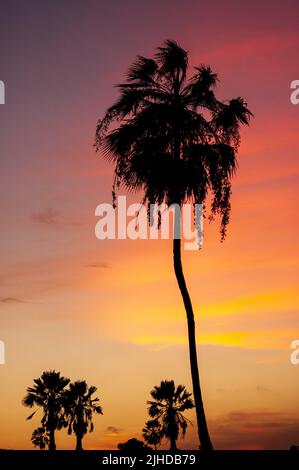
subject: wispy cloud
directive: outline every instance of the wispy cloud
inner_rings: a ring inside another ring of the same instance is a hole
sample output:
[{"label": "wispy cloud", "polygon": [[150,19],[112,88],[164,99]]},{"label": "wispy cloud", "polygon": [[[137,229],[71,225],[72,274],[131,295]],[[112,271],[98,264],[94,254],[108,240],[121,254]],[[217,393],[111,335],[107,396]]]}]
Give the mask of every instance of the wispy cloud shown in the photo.
[{"label": "wispy cloud", "polygon": [[257,385],[256,387],[256,391],[259,392],[269,392],[270,390],[270,389],[266,387],[261,385]]},{"label": "wispy cloud", "polygon": [[30,300],[26,300],[22,298],[18,297],[4,296],[2,297],[0,297],[0,304],[4,305],[13,304],[38,304],[42,302],[35,302]]},{"label": "wispy cloud", "polygon": [[48,207],[44,209],[34,213],[32,216],[32,220],[37,223],[50,226],[53,227],[69,225],[74,226],[80,226],[81,224],[80,222],[69,220],[65,217],[63,215],[60,211],[55,208],[51,207]]},{"label": "wispy cloud", "polygon": [[20,298],[14,297],[1,297],[0,299],[0,303],[4,304],[19,303],[26,303],[26,301]]},{"label": "wispy cloud", "polygon": [[44,224],[52,226],[59,224],[59,211],[53,208],[50,207],[35,213],[32,216],[33,221],[42,224]]},{"label": "wispy cloud", "polygon": [[123,430],[114,426],[108,426],[105,431],[105,433],[116,435],[114,434],[120,434],[122,431]]},{"label": "wispy cloud", "polygon": [[94,263],[90,263],[86,265],[86,267],[93,268],[100,268],[105,269],[110,267],[108,263],[104,262],[92,262]]},{"label": "wispy cloud", "polygon": [[218,448],[229,449],[288,449],[292,444],[297,442],[298,431],[299,429],[298,417],[277,412],[263,411],[234,411],[218,417],[214,422],[213,425],[217,431],[217,444]]}]

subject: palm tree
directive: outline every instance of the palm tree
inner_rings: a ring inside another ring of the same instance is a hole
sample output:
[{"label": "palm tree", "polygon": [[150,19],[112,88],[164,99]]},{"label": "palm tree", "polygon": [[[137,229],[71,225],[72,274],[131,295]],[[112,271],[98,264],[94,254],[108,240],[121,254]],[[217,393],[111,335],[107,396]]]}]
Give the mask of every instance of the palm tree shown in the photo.
[{"label": "palm tree", "polygon": [[146,422],[144,427],[142,431],[143,433],[143,437],[146,443],[154,446],[155,450],[157,449],[157,446],[159,446],[161,442],[162,437],[161,427],[159,421],[155,419],[153,419]]},{"label": "palm tree", "polygon": [[[43,416],[41,422],[43,426],[49,434],[49,450],[52,451],[56,450],[55,437],[55,430],[60,429],[65,425],[63,414],[62,402],[63,394],[65,388],[69,382],[69,379],[60,375],[60,372],[52,371],[47,371],[42,374],[40,378],[34,379],[34,387],[27,387],[27,393],[23,400],[23,405],[29,407],[37,406],[43,410]],[[31,419],[37,411],[30,415],[27,419]]]},{"label": "palm tree", "polygon": [[93,398],[94,393],[98,390],[93,386],[88,387],[87,382],[83,381],[75,381],[74,383],[70,383],[69,388],[65,393],[64,398],[64,405],[65,415],[68,425],[68,433],[70,434],[74,433],[76,436],[76,450],[80,451],[83,450],[82,441],[85,434],[93,431],[94,427],[92,419],[94,413],[103,415],[102,408],[99,404],[99,400],[97,397]]},{"label": "palm tree", "polygon": [[[179,208],[187,201],[204,206],[209,195],[211,202],[210,219],[219,214],[221,218],[221,240],[225,237],[230,214],[231,179],[236,168],[236,156],[240,140],[240,125],[248,125],[251,113],[243,99],[238,98],[225,102],[219,101],[214,94],[217,77],[210,67],[202,65],[195,67],[194,73],[191,77],[187,76],[188,66],[188,53],[175,42],[168,40],[158,49],[154,59],[139,56],[128,71],[126,83],[118,85],[121,93],[119,98],[106,112],[103,119],[98,120],[95,143],[96,151],[103,149],[104,157],[113,162],[115,169],[115,175],[112,193],[115,205],[116,197],[116,189],[121,186],[134,191],[142,190],[144,194],[143,202],[148,206],[149,222],[151,223],[151,204],[175,204]],[[187,318],[190,363],[199,437],[202,449],[208,450],[213,449],[207,426],[200,384],[197,357],[194,313],[183,272],[181,256],[181,240],[179,236],[173,240],[173,257],[175,274],[183,300]],[[181,227],[180,211],[175,211],[175,227]]]},{"label": "palm tree", "polygon": [[173,379],[169,381],[165,380],[160,385],[155,387],[150,393],[154,401],[149,401],[147,402],[149,406],[148,410],[150,417],[155,419],[160,424],[160,433],[161,437],[166,437],[170,442],[170,450],[177,450],[176,443],[181,430],[184,438],[187,427],[187,420],[182,413],[185,411],[194,408],[194,404],[191,398],[191,393],[187,392],[186,387],[182,385],[175,386]]},{"label": "palm tree", "polygon": [[49,444],[49,434],[44,427],[39,427],[33,431],[32,435],[31,440],[34,446],[35,447],[39,447],[41,451],[42,450],[46,450],[45,449]]}]

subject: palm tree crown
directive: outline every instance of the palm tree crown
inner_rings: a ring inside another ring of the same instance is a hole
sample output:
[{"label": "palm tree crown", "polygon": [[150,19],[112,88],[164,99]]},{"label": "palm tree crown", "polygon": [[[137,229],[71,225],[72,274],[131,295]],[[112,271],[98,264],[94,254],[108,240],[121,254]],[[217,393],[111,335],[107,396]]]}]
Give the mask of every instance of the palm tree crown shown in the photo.
[{"label": "palm tree crown", "polygon": [[[64,424],[62,401],[64,390],[70,380],[60,375],[60,372],[52,371],[47,371],[42,374],[40,378],[34,379],[34,387],[27,387],[27,393],[23,400],[23,405],[29,407],[37,406],[43,409],[43,416],[41,422],[42,426],[49,432],[50,437],[49,450],[55,450],[56,448],[54,434],[56,429],[61,429]],[[35,412],[26,419],[31,419],[36,412]]]},{"label": "palm tree crown", "polygon": [[145,426],[142,431],[145,442],[150,445],[153,445],[156,451],[157,446],[160,445],[162,437],[161,426],[158,420],[156,419],[151,419],[153,420],[148,420],[145,424]]},{"label": "palm tree crown", "polygon": [[88,387],[87,382],[83,381],[75,381],[74,383],[70,383],[69,388],[65,393],[64,402],[65,416],[68,423],[68,430],[69,434],[74,433],[77,438],[76,450],[82,450],[82,440],[85,434],[93,431],[93,422],[92,420],[93,414],[103,414],[102,408],[99,404],[99,398],[93,398],[94,393],[98,390],[93,386]]},{"label": "palm tree crown", "polygon": [[32,434],[31,441],[33,443],[34,447],[39,447],[41,451],[42,450],[46,450],[45,449],[49,444],[50,440],[49,439],[49,434],[44,427],[38,427],[38,428],[34,430]]},{"label": "palm tree crown", "polygon": [[[97,151],[102,147],[104,155],[115,163],[115,182],[112,194],[115,199],[115,187],[122,185],[131,190],[144,190],[144,203],[181,204],[189,200],[203,205],[210,191],[212,197],[211,218],[218,212],[221,216],[221,234],[224,239],[226,227],[229,221],[231,186],[231,178],[236,167],[236,154],[240,140],[240,125],[249,123],[250,112],[242,98],[236,98],[224,103],[216,98],[214,91],[217,81],[217,77],[208,66],[201,65],[195,68],[193,76],[188,76],[188,53],[172,40],[167,40],[163,46],[159,47],[154,59],[139,56],[128,72],[126,82],[118,85],[121,93],[119,98],[107,111],[103,119],[98,120],[95,144]],[[117,127],[109,125],[119,122]]]},{"label": "palm tree crown", "polygon": [[182,385],[175,386],[173,379],[169,381],[165,380],[159,386],[155,386],[151,393],[153,400],[147,402],[149,406],[148,411],[150,416],[160,423],[160,432],[162,437],[166,437],[170,442],[172,450],[176,449],[176,441],[178,438],[181,430],[183,436],[185,436],[187,425],[187,420],[182,413],[185,411],[194,408],[194,404],[191,397],[191,393],[187,392],[186,387]]}]

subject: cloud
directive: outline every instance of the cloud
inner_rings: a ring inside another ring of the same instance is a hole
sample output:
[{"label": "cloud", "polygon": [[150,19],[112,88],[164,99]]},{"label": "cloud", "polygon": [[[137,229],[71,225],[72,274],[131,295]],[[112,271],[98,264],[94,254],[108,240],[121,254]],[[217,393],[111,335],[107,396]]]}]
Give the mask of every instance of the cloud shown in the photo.
[{"label": "cloud", "polygon": [[17,303],[27,303],[24,300],[16,297],[1,297],[0,299],[0,303],[4,304]]},{"label": "cloud", "polygon": [[55,226],[61,226],[65,225],[78,226],[83,225],[79,222],[78,222],[70,220],[63,220],[60,211],[52,207],[49,207],[37,212],[32,215],[32,220],[37,223],[54,227]]},{"label": "cloud", "polygon": [[259,392],[269,392],[270,390],[269,388],[259,385],[256,386],[256,391]]},{"label": "cloud", "polygon": [[213,423],[212,427],[217,431],[217,448],[222,449],[287,449],[298,440],[299,422],[299,417],[277,412],[263,411],[234,411],[218,417]]},{"label": "cloud", "polygon": [[109,268],[109,264],[105,262],[95,262],[93,263],[87,264],[86,267],[95,268],[102,268],[104,269]]},{"label": "cloud", "polygon": [[53,226],[57,225],[59,222],[59,212],[55,209],[50,207],[43,210],[33,214],[32,218],[35,222],[48,225]]},{"label": "cloud", "polygon": [[263,421],[270,418],[276,417],[280,417],[281,413],[278,412],[264,411],[247,412],[243,411],[234,411],[227,414],[226,418],[228,421],[237,422],[242,421],[244,422],[248,420]]},{"label": "cloud", "polygon": [[11,297],[7,296],[9,297],[0,297],[0,304],[4,304],[2,305],[9,304],[38,304],[42,302],[38,302],[28,301],[18,297]]},{"label": "cloud", "polygon": [[114,426],[108,426],[105,431],[105,433],[112,434],[117,434],[121,433],[122,429],[118,428]]}]

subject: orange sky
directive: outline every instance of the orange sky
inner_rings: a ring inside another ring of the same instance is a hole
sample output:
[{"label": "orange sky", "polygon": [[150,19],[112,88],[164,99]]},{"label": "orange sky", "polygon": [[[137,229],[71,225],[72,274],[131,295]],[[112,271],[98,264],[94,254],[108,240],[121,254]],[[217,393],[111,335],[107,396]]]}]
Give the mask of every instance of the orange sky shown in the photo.
[{"label": "orange sky", "polygon": [[[174,38],[190,51],[190,63],[209,63],[219,76],[218,94],[221,99],[244,96],[255,116],[250,128],[244,130],[239,155],[239,169],[233,185],[232,218],[226,242],[220,244],[217,223],[205,225],[204,247],[201,251],[184,252],[184,265],[196,314],[201,374],[208,421],[216,448],[286,448],[299,441],[298,378],[299,367],[290,365],[290,343],[299,336],[298,305],[298,269],[299,263],[297,213],[299,167],[298,160],[298,106],[290,105],[290,82],[298,77],[298,14],[295,2],[288,0],[281,6],[255,1],[248,7],[233,1],[204,6],[197,2],[172,2],[176,7],[169,13],[168,1],[132,2],[125,7],[123,3],[102,7],[99,2],[74,1],[70,12],[66,2],[43,2],[43,6],[33,0],[25,7],[7,5],[2,12],[0,31],[1,80],[6,83],[7,101],[0,109],[1,199],[0,339],[6,344],[6,364],[0,367],[0,448],[30,449],[30,434],[39,421],[25,421],[28,411],[20,405],[25,390],[43,370],[55,368],[73,379],[81,378],[98,387],[105,415],[95,418],[95,432],[84,439],[87,448],[112,448],[129,437],[138,437],[146,419],[146,401],[153,386],[168,377],[185,384],[191,391],[184,311],[172,269],[172,250],[170,241],[99,241],[94,237],[95,207],[102,202],[111,202],[112,168],[95,155],[92,144],[96,120],[117,95],[112,84],[118,83],[136,54],[150,54],[166,37]],[[74,440],[61,431],[57,436],[58,448],[73,448]],[[189,428],[183,447],[197,446],[196,429]]]}]

